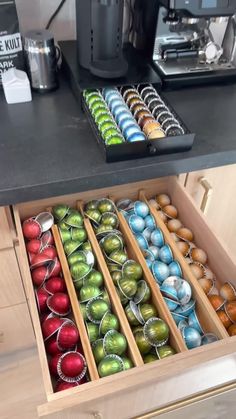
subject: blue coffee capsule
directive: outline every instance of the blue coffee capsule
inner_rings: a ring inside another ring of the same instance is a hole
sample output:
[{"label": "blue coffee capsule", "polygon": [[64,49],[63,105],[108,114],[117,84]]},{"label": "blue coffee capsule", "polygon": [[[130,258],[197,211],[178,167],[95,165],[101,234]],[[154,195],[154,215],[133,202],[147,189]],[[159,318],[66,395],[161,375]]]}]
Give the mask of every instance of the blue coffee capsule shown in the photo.
[{"label": "blue coffee capsule", "polygon": [[140,217],[136,215],[131,215],[129,218],[129,225],[131,229],[134,233],[142,233],[145,227],[145,223],[141,216]]},{"label": "blue coffee capsule", "polygon": [[143,235],[139,233],[136,233],[135,236],[136,239],[140,248],[144,250],[147,249],[148,249],[148,243],[144,236]]},{"label": "blue coffee capsule", "polygon": [[135,133],[128,137],[127,140],[128,142],[132,143],[136,142],[145,141],[146,139],[145,135],[141,131],[136,133]]},{"label": "blue coffee capsule", "polygon": [[194,300],[190,300],[188,303],[182,306],[183,305],[179,306],[176,310],[176,314],[177,313],[181,314],[185,316],[189,316],[193,311],[195,307],[196,301]]},{"label": "blue coffee capsule", "polygon": [[144,218],[149,214],[149,209],[148,205],[144,202],[140,201],[136,201],[134,204],[134,210],[135,214]]},{"label": "blue coffee capsule", "polygon": [[143,232],[142,233],[142,234],[146,239],[148,242],[150,241],[152,230],[148,228],[145,228]]},{"label": "blue coffee capsule", "polygon": [[118,92],[117,92],[114,90],[110,90],[110,91],[106,93],[106,97],[105,95],[104,98],[107,104],[109,105],[110,102],[115,99],[119,98],[119,96]]},{"label": "blue coffee capsule", "polygon": [[126,108],[125,105],[121,104],[116,106],[115,106],[113,110],[113,114],[117,122],[119,121],[117,119],[121,113],[126,112]]},{"label": "blue coffee capsule", "polygon": [[191,312],[188,318],[188,320],[189,326],[197,330],[200,334],[204,334],[204,332],[201,325],[195,310]]},{"label": "blue coffee capsule", "polygon": [[123,123],[127,120],[132,120],[133,123],[133,117],[129,111],[127,110],[124,111],[118,115],[116,121],[117,119],[117,123],[119,126],[121,130],[123,127]]},{"label": "blue coffee capsule", "polygon": [[149,246],[149,250],[153,255],[156,261],[158,259],[159,255],[159,248],[155,246],[151,245],[153,246]]},{"label": "blue coffee capsule", "polygon": [[186,320],[181,320],[178,324],[178,328],[181,332],[183,328],[188,326],[188,324]]},{"label": "blue coffee capsule", "polygon": [[[171,299],[176,301],[178,306],[179,302],[178,304],[178,298],[176,289],[174,287],[167,285],[166,286],[163,282],[160,288],[161,293],[162,291],[163,296],[164,296]],[[182,314],[184,313],[179,313]]]},{"label": "blue coffee capsule", "polygon": [[124,118],[119,124],[117,120],[117,122],[121,131],[122,131],[123,134],[124,132],[128,127],[133,126],[134,122],[132,116],[131,117],[127,115],[126,116],[125,120]]},{"label": "blue coffee capsule", "polygon": [[163,262],[169,265],[173,260],[173,254],[171,249],[169,245],[167,243],[166,245],[162,246],[159,252],[159,259]]},{"label": "blue coffee capsule", "polygon": [[149,248],[143,251],[143,253],[145,258],[150,260],[152,263],[155,262],[155,257],[153,253],[149,250]]},{"label": "blue coffee capsule", "polygon": [[179,321],[186,321],[187,323],[187,317],[184,316],[175,312],[176,311],[172,311],[171,314],[177,326],[179,326],[177,325],[181,322]]},{"label": "blue coffee capsule", "polygon": [[[164,297],[164,299],[170,311],[174,311],[178,306],[178,303],[177,302],[170,299],[171,298]],[[187,326],[187,323],[186,324]]]},{"label": "blue coffee capsule", "polygon": [[[152,232],[156,227],[156,223],[154,218],[152,214],[150,214],[145,217],[145,222],[146,228],[149,228]],[[152,244],[157,245],[156,243],[152,242]],[[164,245],[164,242],[163,243]]]},{"label": "blue coffee capsule", "polygon": [[114,113],[114,112],[116,108],[116,107],[121,106],[123,106],[123,103],[121,99],[119,98],[114,98],[116,99],[112,99],[109,104],[110,111],[111,111],[113,115]]},{"label": "blue coffee capsule", "polygon": [[187,347],[189,348],[187,349],[192,349],[201,346],[201,336],[199,332],[195,328],[191,327],[184,327],[181,331]]},{"label": "blue coffee capsule", "polygon": [[112,92],[108,95],[108,96],[106,100],[105,100],[108,106],[109,108],[111,104],[111,103],[116,100],[120,100],[120,96],[119,96],[118,92],[114,91]]},{"label": "blue coffee capsule", "polygon": [[108,87],[107,87],[102,89],[102,94],[106,101],[107,99],[107,97],[112,94],[115,93],[117,96],[118,92],[116,88]]},{"label": "blue coffee capsule", "polygon": [[164,237],[161,229],[159,228],[157,228],[152,231],[150,241],[151,239],[152,244],[160,248],[164,245]]},{"label": "blue coffee capsule", "polygon": [[129,137],[133,136],[132,135],[140,132],[140,128],[134,123],[134,124],[129,126],[125,129],[123,130],[123,134],[127,141],[128,141]]},{"label": "blue coffee capsule", "polygon": [[159,283],[157,284],[162,284],[164,280],[168,278],[169,274],[169,270],[168,266],[164,263],[159,261],[155,261],[152,265],[152,272],[156,281]]},{"label": "blue coffee capsule", "polygon": [[192,296],[192,290],[190,284],[185,280],[181,280],[181,283],[180,283],[178,288],[177,289],[179,302],[183,305],[187,304],[190,300]]},{"label": "blue coffee capsule", "polygon": [[175,276],[182,277],[183,273],[182,275],[182,270],[180,265],[178,261],[174,260],[169,264],[170,274],[171,276]]},{"label": "blue coffee capsule", "polygon": [[219,339],[215,334],[211,333],[207,333],[202,336],[202,340],[201,344],[204,345],[212,343],[218,341]]}]

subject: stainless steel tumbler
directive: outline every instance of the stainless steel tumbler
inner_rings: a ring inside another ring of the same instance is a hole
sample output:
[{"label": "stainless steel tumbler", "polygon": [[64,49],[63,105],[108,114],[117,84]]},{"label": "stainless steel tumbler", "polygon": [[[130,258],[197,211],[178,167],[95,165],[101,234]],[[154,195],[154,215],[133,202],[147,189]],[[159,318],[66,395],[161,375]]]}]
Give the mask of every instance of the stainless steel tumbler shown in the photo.
[{"label": "stainless steel tumbler", "polygon": [[42,93],[54,90],[58,87],[58,69],[57,65],[58,59],[58,52],[59,48],[55,46],[53,35],[47,30],[34,30],[26,32],[24,39],[24,46],[25,56],[28,73],[31,83],[32,89]]}]

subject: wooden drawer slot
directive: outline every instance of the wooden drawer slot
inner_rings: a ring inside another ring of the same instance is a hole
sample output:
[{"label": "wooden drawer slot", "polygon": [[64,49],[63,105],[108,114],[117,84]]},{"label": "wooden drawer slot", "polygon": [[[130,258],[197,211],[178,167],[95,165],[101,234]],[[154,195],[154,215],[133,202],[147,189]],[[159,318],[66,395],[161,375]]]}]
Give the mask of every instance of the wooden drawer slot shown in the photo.
[{"label": "wooden drawer slot", "polygon": [[119,319],[121,332],[125,335],[128,343],[129,351],[129,355],[133,362],[135,366],[143,366],[143,361],[138,349],[134,338],[129,324],[126,317],[122,306],[118,296],[115,289],[114,285],[105,261],[95,235],[92,227],[89,220],[85,218],[84,222],[88,235],[90,241],[95,255],[97,260],[97,264],[104,277],[104,283],[109,295],[113,311]]},{"label": "wooden drawer slot", "polygon": [[170,245],[175,259],[179,261],[183,272],[184,277],[188,280],[192,287],[193,295],[197,302],[196,312],[202,325],[205,332],[211,332],[215,334],[221,339],[225,338],[229,336],[210,303],[208,299],[188,265],[185,259],[179,250],[171,236],[171,235],[166,226],[160,217],[155,207],[149,204],[144,192],[140,192],[140,199],[143,199],[149,206],[151,214],[153,215],[155,219],[157,224],[161,229],[163,233],[166,243]]},{"label": "wooden drawer slot", "polygon": [[52,231],[58,255],[61,265],[64,278],[66,283],[68,294],[69,295],[74,318],[79,332],[84,353],[87,363],[89,373],[91,381],[99,379],[99,377],[95,361],[93,355],[91,347],[82,315],[80,310],[78,298],[76,292],[71,276],[70,271],[64,251],[60,236],[58,229],[56,225],[52,226]]}]

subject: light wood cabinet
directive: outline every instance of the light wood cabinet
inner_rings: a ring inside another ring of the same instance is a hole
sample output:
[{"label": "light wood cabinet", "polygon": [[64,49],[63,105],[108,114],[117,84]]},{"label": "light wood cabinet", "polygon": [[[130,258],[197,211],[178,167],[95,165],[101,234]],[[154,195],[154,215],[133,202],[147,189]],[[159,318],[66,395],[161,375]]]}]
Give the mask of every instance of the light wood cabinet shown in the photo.
[{"label": "light wood cabinet", "polygon": [[178,404],[180,405],[171,406],[165,409],[160,410],[158,413],[152,412],[135,419],[180,419],[184,418],[199,419],[220,419],[223,417],[233,418],[235,415],[235,404],[236,390],[230,387],[221,392],[217,391],[210,394],[205,398],[199,397],[193,398],[184,402]]},{"label": "light wood cabinet", "polygon": [[[210,227],[219,238],[234,262],[236,264],[236,190],[236,165],[232,165],[190,173],[187,175],[181,175],[181,183],[185,185],[186,189],[194,200],[199,209],[203,203],[203,207],[204,214]],[[202,182],[203,177],[206,182]],[[205,184],[206,189],[203,188]]]},{"label": "light wood cabinet", "polygon": [[14,247],[14,241],[15,233],[13,230],[13,225],[9,209],[1,207],[0,210],[0,291],[0,356],[6,354],[34,346],[35,346],[35,339],[25,293],[21,277]]},{"label": "light wood cabinet", "polygon": [[[169,358],[146,365],[141,365],[127,371],[101,379],[96,379],[84,385],[58,393],[54,393],[47,364],[47,360],[38,315],[21,226],[21,221],[57,203],[64,202],[72,206],[76,206],[78,201],[107,196],[117,199],[124,197],[148,199],[159,193],[165,192],[170,194],[172,201],[178,208],[181,220],[185,220],[188,227],[192,229],[195,235],[196,242],[208,252],[209,265],[217,272],[221,281],[231,280],[236,283],[236,267],[217,239],[199,210],[195,206],[191,199],[175,178],[163,178],[111,188],[104,189],[17,205],[14,209],[17,232],[17,243],[19,262],[26,286],[26,290],[38,347],[46,396],[47,401],[38,408],[38,416],[45,416],[51,419],[72,418],[127,419],[141,417],[153,412],[157,417],[164,414],[162,410],[170,406],[174,406],[174,411],[181,406],[181,403],[197,396],[205,398],[212,392],[219,390],[220,395],[230,386],[231,390],[236,388],[236,337],[229,337],[219,320],[185,260],[181,255],[175,243],[171,243],[174,256],[180,263],[185,276],[191,283],[197,303],[198,311],[206,331],[213,331],[220,339],[219,341],[190,351],[180,345],[177,354],[173,358]],[[126,238],[136,257],[141,258],[138,247],[132,240],[127,231]],[[176,326],[171,325],[171,330],[177,343],[180,337]],[[168,243],[170,236],[162,222],[157,218]],[[162,313],[166,313],[166,307],[160,296],[156,296],[162,307]],[[156,211],[152,207],[152,213],[156,216]],[[230,414],[229,419],[235,417]]]}]

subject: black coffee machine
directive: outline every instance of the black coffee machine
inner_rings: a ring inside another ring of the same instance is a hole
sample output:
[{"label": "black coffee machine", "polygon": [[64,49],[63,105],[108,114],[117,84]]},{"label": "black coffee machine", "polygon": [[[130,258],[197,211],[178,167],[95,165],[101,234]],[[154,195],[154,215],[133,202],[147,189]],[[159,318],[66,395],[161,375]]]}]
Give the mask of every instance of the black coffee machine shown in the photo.
[{"label": "black coffee machine", "polygon": [[122,48],[122,36],[123,20],[124,0],[76,0],[77,30],[78,56],[80,65],[89,70],[93,75],[104,78],[117,78],[125,75],[128,69],[128,65],[123,57]]},{"label": "black coffee machine", "polygon": [[[151,63],[161,77],[164,83],[176,85],[207,83],[229,80],[236,77],[236,14],[236,0],[131,0],[126,3],[130,9],[130,25],[129,42],[138,50],[143,50],[143,59]],[[77,39],[79,62],[82,67],[89,69],[92,74],[104,78],[119,78],[126,74],[128,66],[122,55],[122,37],[124,6],[124,0],[76,0],[77,16]]]}]

